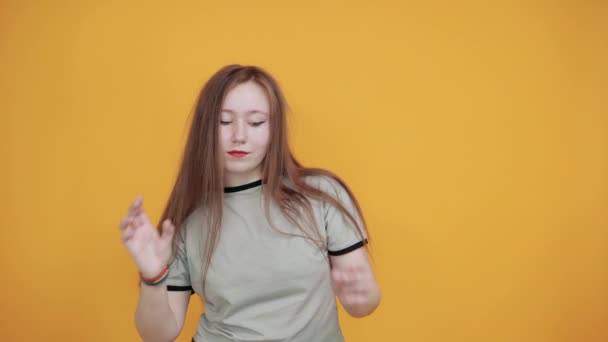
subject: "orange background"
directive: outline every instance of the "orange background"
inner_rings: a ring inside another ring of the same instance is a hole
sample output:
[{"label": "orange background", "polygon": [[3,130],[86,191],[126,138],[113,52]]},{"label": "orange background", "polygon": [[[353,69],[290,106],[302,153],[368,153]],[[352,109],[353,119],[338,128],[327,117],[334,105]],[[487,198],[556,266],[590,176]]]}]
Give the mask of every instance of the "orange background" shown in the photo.
[{"label": "orange background", "polygon": [[[333,169],[351,185],[366,212],[373,238],[376,269],[384,300],[375,315],[359,320],[340,314],[347,341],[607,341],[608,337],[608,72],[608,10],[603,1],[487,2],[415,1],[180,1],[175,3],[142,1],[0,1],[1,225],[0,259],[2,263],[0,339],[4,341],[137,341],[132,317],[137,302],[136,269],[119,240],[118,222],[137,193],[143,194],[148,212],[156,221],[168,196],[184,141],[186,121],[202,83],[217,69],[228,63],[258,64],[273,73],[283,86],[292,107],[293,148],[304,163]],[[181,341],[190,341],[202,306],[193,298]]]}]

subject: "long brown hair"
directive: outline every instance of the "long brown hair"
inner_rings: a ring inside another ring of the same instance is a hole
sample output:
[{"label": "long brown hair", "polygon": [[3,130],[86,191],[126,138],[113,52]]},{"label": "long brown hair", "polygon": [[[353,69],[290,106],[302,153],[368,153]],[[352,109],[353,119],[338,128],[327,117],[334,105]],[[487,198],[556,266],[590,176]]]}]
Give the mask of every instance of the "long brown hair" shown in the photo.
[{"label": "long brown hair", "polygon": [[[205,279],[215,247],[220,236],[221,221],[223,213],[223,160],[219,144],[219,134],[220,116],[224,99],[227,93],[236,86],[247,81],[254,81],[265,90],[270,106],[270,127],[271,137],[262,167],[266,216],[271,224],[270,203],[276,203],[287,219],[298,227],[303,237],[314,241],[319,248],[324,248],[321,242],[319,230],[314,227],[314,213],[309,199],[321,200],[339,209],[357,228],[360,235],[365,234],[369,237],[360,206],[348,186],[336,175],[328,170],[304,167],[294,157],[289,146],[286,117],[287,103],[277,82],[267,71],[255,66],[228,65],[222,68],[209,79],[200,91],[194,111],[191,118],[191,125],[178,174],[164,211],[159,221],[159,228],[166,218],[171,219],[175,227],[174,244],[186,219],[197,207],[201,206],[206,209],[207,228],[206,255],[202,276],[203,290],[205,286]],[[338,200],[327,193],[306,183],[305,178],[309,176],[323,176],[331,178],[344,188],[350,197],[357,211],[361,224],[357,220]],[[302,219],[312,224],[308,225],[302,224]]]}]

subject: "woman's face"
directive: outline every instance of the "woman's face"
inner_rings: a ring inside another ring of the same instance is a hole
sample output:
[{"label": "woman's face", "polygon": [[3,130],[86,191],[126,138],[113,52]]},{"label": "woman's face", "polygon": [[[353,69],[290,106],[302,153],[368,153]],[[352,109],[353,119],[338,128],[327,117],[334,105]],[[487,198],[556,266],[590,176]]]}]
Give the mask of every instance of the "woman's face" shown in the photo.
[{"label": "woman's face", "polygon": [[270,136],[270,120],[269,102],[264,89],[252,80],[238,85],[228,92],[222,106],[220,125],[220,143],[224,161],[224,170],[225,174],[224,181],[226,186],[237,186],[261,179],[262,175],[262,162],[266,154]]}]

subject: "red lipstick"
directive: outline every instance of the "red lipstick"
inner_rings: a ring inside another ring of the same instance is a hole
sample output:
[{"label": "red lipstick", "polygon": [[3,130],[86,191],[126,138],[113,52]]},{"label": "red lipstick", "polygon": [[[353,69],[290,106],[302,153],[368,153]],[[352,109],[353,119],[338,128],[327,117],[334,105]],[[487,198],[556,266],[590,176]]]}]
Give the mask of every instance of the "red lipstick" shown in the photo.
[{"label": "red lipstick", "polygon": [[242,151],[238,150],[232,150],[234,151],[229,151],[228,154],[234,157],[239,158],[245,157],[245,156],[249,154],[249,152]]}]

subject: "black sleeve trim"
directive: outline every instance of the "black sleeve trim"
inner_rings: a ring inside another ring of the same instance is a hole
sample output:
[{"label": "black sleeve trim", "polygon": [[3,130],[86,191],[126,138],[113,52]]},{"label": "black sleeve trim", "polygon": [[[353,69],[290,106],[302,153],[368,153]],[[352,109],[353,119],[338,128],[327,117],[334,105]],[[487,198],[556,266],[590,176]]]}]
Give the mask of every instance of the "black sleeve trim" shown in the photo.
[{"label": "black sleeve trim", "polygon": [[360,241],[350,246],[340,250],[336,251],[328,251],[329,256],[338,256],[346,254],[351,252],[362,247],[366,244],[367,244],[367,239]]},{"label": "black sleeve trim", "polygon": [[190,291],[194,292],[193,288],[190,286],[181,286],[167,285],[167,290],[170,291]]}]

